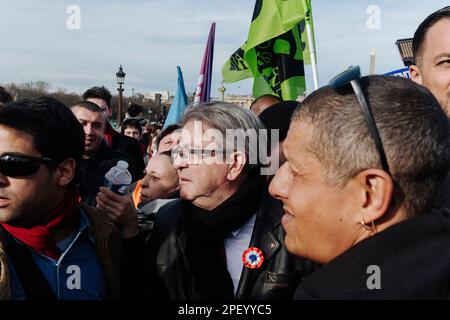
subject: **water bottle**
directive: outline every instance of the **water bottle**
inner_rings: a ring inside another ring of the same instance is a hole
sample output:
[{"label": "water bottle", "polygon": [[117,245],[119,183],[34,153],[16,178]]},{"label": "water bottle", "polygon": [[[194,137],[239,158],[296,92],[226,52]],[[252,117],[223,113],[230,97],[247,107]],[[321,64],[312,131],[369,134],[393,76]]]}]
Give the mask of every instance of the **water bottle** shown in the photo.
[{"label": "water bottle", "polygon": [[104,186],[110,188],[114,192],[121,195],[125,195],[127,193],[132,180],[132,177],[129,171],[127,170],[129,165],[126,161],[120,160],[117,165],[111,168],[105,175],[105,181]]}]

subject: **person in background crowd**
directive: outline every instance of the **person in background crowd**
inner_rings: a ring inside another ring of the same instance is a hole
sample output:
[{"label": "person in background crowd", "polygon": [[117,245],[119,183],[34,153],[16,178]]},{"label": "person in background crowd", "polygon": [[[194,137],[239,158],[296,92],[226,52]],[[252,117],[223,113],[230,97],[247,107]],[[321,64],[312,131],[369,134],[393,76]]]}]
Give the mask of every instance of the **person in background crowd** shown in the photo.
[{"label": "person in background crowd", "polygon": [[103,86],[101,87],[93,87],[84,92],[82,96],[83,99],[94,103],[98,105],[102,111],[105,118],[105,123],[104,138],[107,144],[112,150],[122,152],[131,156],[134,160],[136,165],[141,173],[137,178],[139,179],[143,177],[142,173],[145,167],[145,165],[140,148],[139,144],[135,139],[125,136],[114,130],[108,120],[112,115],[112,110],[111,106],[112,96],[108,89]]},{"label": "person in background crowd", "polygon": [[[153,156],[163,153],[171,152],[172,148],[176,146],[178,142],[180,133],[179,133],[181,126],[178,124],[174,124],[165,128],[158,136],[156,140],[156,147],[157,153]],[[141,201],[141,184],[142,180],[138,181],[133,189],[133,201],[137,209]],[[174,196],[170,195],[170,191],[169,193],[165,193],[159,194],[158,198],[167,198],[178,197],[178,195]],[[145,171],[147,175],[151,170],[148,163]],[[168,173],[172,168],[167,168]]]},{"label": "person in background crowd", "polygon": [[[154,129],[151,142],[151,146],[155,148],[157,147],[157,143],[156,142],[157,138],[160,134],[162,130],[162,126],[160,125],[155,125],[155,131]],[[153,150],[151,151],[157,152],[156,148],[155,150]]]},{"label": "person in background crowd", "polygon": [[414,64],[410,65],[410,74],[412,80],[427,87],[435,96],[450,117],[450,69],[449,65],[450,53],[450,5],[429,15],[419,26],[414,34],[413,43]]},{"label": "person in background crowd", "polygon": [[[413,52],[415,63],[410,66],[411,79],[416,82],[425,86],[434,94],[450,118],[450,19],[450,5],[430,14],[419,26],[414,34],[413,43]],[[450,208],[450,173],[449,173],[444,184],[436,204]]]},{"label": "person in background crowd", "polygon": [[[178,192],[179,184],[177,172],[172,163],[170,152],[166,152],[164,153],[160,153],[154,156],[149,162],[146,168],[146,176],[141,181],[141,189],[139,199],[138,207],[145,212],[146,205],[155,200],[164,199],[169,199],[178,198]],[[147,213],[155,213],[166,201],[159,201],[159,203],[154,203],[148,207],[150,211]]]},{"label": "person in background crowd", "polygon": [[[277,161],[273,158],[278,156],[278,165],[281,166],[285,160],[284,156],[283,149],[284,140],[286,139],[291,117],[294,111],[300,104],[299,102],[295,101],[281,101],[271,106],[260,113],[259,118],[265,127],[268,131],[268,140],[270,144],[271,149],[270,154],[271,162]],[[271,136],[276,129],[278,133],[278,141],[271,141]]]},{"label": "person in background crowd", "polygon": [[134,193],[133,198],[129,195],[120,196],[112,192],[107,188],[100,187],[100,191],[96,198],[98,206],[104,210],[108,208],[108,212],[114,220],[122,224],[128,225],[130,220],[135,220],[137,216],[140,234],[144,237],[148,235],[153,228],[153,223],[155,219],[157,212],[162,206],[179,198],[179,184],[177,172],[171,161],[170,152],[157,154],[149,160],[146,169],[146,174],[144,178],[139,181],[139,194]]},{"label": "person in background crowd", "polygon": [[72,112],[81,124],[85,133],[85,142],[83,158],[80,164],[79,181],[80,192],[83,202],[90,204],[94,204],[95,197],[99,191],[99,187],[103,185],[106,172],[111,168],[116,165],[119,160],[125,160],[129,165],[129,170],[133,178],[133,181],[137,181],[138,177],[142,177],[142,173],[135,163],[133,159],[127,154],[112,150],[103,139],[103,135],[105,126],[105,119],[101,110],[95,103],[87,101],[81,101],[70,107]]},{"label": "person in background crowd", "polygon": [[254,114],[258,116],[265,110],[271,106],[281,101],[281,100],[278,96],[267,94],[265,94],[255,99],[252,103],[250,107],[250,109]]},{"label": "person in background crowd", "polygon": [[156,138],[159,134],[161,131],[161,126],[155,124],[151,124],[146,126],[146,134],[144,138],[147,144],[147,152],[150,156],[156,152],[155,148],[155,144]]},{"label": "person in background crowd", "polygon": [[148,124],[144,126],[143,129],[141,140],[147,148],[147,153],[149,152],[150,142],[151,144],[151,139],[153,139],[153,136],[151,136],[153,129],[154,126],[150,124]]},{"label": "person in background crowd", "polygon": [[[450,164],[450,123],[435,97],[425,88],[407,79],[398,77],[370,76],[358,80],[363,91],[361,98],[366,100],[372,111],[379,134],[369,130],[371,116],[363,113],[352,87],[348,84],[337,89],[326,86],[309,95],[293,116],[284,147],[286,161],[273,178],[269,188],[271,194],[282,201],[285,214],[281,222],[286,232],[285,245],[290,252],[313,260],[323,265],[301,283],[296,292],[295,299],[449,299],[450,261],[450,210],[433,208],[436,196]],[[381,142],[375,146],[379,136]]]},{"label": "person in background crowd", "polygon": [[121,133],[126,136],[134,138],[139,142],[141,153],[145,163],[149,162],[148,161],[147,147],[141,142],[142,132],[142,128],[138,120],[129,118],[125,120],[122,124],[121,129]]},{"label": "person in background crowd", "polygon": [[100,191],[97,197],[97,202],[100,207],[105,209],[108,207],[112,218],[122,223],[127,224],[127,219],[131,220],[135,218],[137,208],[137,215],[140,231],[147,235],[153,229],[153,222],[160,207],[173,200],[179,197],[179,185],[177,172],[172,163],[170,156],[171,149],[178,143],[179,133],[177,130],[181,128],[179,124],[174,124],[164,129],[158,137],[157,142],[158,153],[151,158],[145,169],[145,177],[137,182],[132,188],[132,197],[116,195],[106,188],[100,187]]},{"label": "person in background crowd", "polygon": [[5,87],[0,86],[0,108],[8,103],[13,101],[13,99],[9,92],[4,88]]},{"label": "person in background crowd", "polygon": [[155,142],[156,147],[156,151],[159,153],[170,151],[177,145],[180,137],[181,128],[181,124],[172,124],[163,129],[156,137]]},{"label": "person in background crowd", "polygon": [[142,133],[142,128],[137,120],[129,118],[129,119],[124,120],[121,127],[121,132],[123,135],[131,137],[136,139],[139,141],[141,137]]},{"label": "person in background crowd", "polygon": [[148,124],[148,122],[144,117],[144,107],[135,103],[130,103],[130,104],[127,111],[126,116],[124,120],[133,119],[137,120],[140,124],[142,128],[143,127]]}]

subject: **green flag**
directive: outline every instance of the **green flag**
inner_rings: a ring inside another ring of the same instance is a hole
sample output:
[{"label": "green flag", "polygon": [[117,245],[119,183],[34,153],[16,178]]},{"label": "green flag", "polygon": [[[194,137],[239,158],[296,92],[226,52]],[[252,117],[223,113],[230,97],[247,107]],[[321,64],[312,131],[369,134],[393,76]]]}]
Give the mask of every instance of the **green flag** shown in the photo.
[{"label": "green flag", "polygon": [[254,76],[253,93],[255,97],[265,94],[277,94],[285,100],[293,100],[305,91],[304,66],[303,56],[307,54],[306,62],[310,63],[309,50],[309,44],[306,40],[306,22],[312,24],[311,4],[309,0],[257,0],[248,37],[246,43],[234,53],[222,68],[223,79],[227,82],[233,82]]},{"label": "green flag", "polygon": [[255,6],[247,41],[247,49],[252,48],[266,41],[276,37],[290,30],[304,18],[304,7],[301,0],[257,0]]},{"label": "green flag", "polygon": [[243,44],[239,49],[235,51],[223,66],[221,70],[224,81],[230,83],[236,82],[247,78],[251,78],[253,76],[247,64],[244,59],[245,48],[246,44]]}]

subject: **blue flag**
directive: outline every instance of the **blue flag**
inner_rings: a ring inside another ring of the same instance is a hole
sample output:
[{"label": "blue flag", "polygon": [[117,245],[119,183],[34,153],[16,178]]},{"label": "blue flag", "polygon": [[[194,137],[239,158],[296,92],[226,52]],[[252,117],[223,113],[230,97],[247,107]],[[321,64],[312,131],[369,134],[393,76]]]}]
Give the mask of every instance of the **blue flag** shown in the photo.
[{"label": "blue flag", "polygon": [[188,104],[188,98],[185,89],[182,72],[181,71],[181,67],[177,66],[178,75],[178,79],[177,90],[173,101],[170,108],[166,119],[164,125],[163,129],[172,124],[178,123],[181,121],[184,111]]}]

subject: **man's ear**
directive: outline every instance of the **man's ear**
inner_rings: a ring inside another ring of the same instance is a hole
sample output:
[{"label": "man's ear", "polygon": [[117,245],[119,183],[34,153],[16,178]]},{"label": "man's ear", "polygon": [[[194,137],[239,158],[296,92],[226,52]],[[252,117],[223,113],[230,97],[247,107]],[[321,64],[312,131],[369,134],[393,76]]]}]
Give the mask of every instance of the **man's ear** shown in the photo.
[{"label": "man's ear", "polygon": [[73,180],[75,176],[76,166],[75,160],[71,158],[68,158],[61,162],[56,169],[55,172],[57,183],[60,186],[66,186],[70,184]]},{"label": "man's ear", "polygon": [[383,170],[379,169],[370,169],[360,172],[356,177],[356,179],[361,188],[364,193],[361,198],[360,207],[360,211],[362,215],[359,222],[362,222],[368,224],[374,222],[382,217],[388,219],[387,214],[393,201],[394,189],[394,183],[391,176]]},{"label": "man's ear", "polygon": [[228,173],[227,178],[229,181],[233,181],[237,179],[245,168],[247,157],[245,153],[243,152],[237,151],[232,153],[231,153],[227,160],[228,166]]},{"label": "man's ear", "polygon": [[412,80],[417,83],[423,85],[422,75],[420,71],[420,70],[417,65],[410,65],[409,68],[410,75],[411,79]]}]

